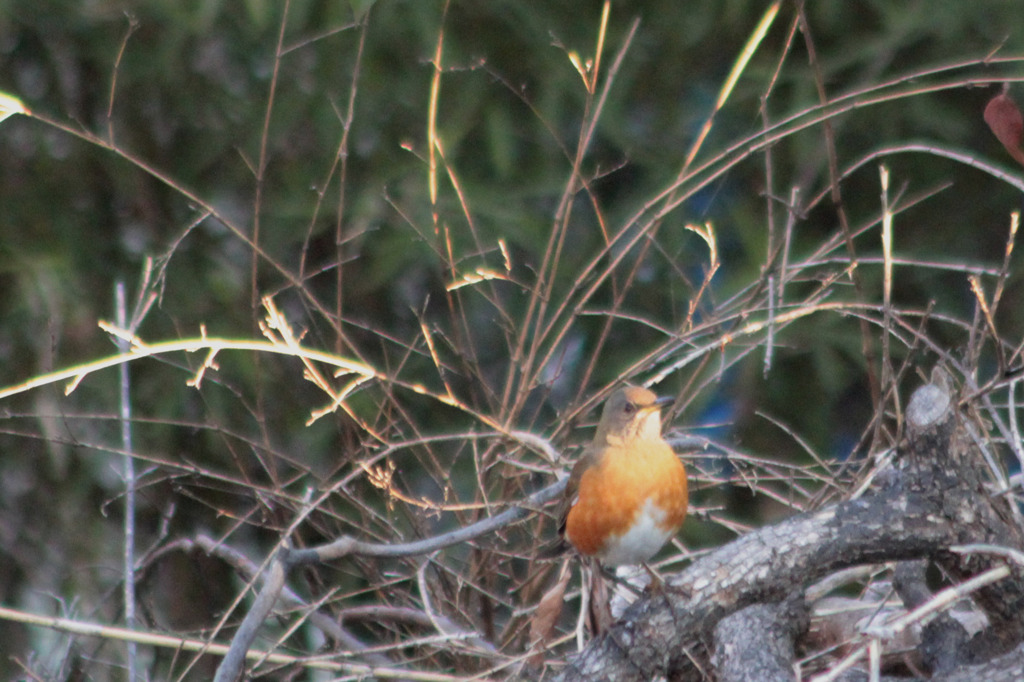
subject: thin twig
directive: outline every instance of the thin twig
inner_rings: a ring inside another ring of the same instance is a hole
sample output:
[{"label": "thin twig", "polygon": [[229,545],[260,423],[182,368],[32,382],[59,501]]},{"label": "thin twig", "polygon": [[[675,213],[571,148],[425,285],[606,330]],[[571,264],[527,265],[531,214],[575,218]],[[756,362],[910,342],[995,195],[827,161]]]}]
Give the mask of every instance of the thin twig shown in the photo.
[{"label": "thin twig", "polygon": [[[135,495],[136,485],[134,459],[130,455],[133,451],[131,420],[131,393],[129,363],[122,363],[119,367],[119,388],[121,443],[122,450],[126,453],[122,461],[125,492],[124,541],[123,554],[123,591],[125,626],[132,631],[136,626],[135,601]],[[127,324],[126,295],[124,282],[118,281],[116,285],[115,306],[118,325],[123,326]],[[130,682],[137,680],[137,650],[134,642],[127,642],[127,675]],[[130,342],[124,338],[117,338],[118,349],[123,353],[128,353]]]}]

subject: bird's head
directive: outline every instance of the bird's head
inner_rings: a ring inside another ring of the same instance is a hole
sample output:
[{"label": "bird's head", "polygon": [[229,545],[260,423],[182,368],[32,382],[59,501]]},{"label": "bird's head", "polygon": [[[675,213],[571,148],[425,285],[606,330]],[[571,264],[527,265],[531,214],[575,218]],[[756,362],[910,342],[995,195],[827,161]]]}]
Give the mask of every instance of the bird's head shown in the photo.
[{"label": "bird's head", "polygon": [[640,439],[660,439],[661,431],[660,411],[663,406],[672,402],[674,398],[660,398],[646,388],[634,386],[625,386],[612,393],[604,407],[598,429],[596,441],[606,443],[609,437],[625,440]]}]

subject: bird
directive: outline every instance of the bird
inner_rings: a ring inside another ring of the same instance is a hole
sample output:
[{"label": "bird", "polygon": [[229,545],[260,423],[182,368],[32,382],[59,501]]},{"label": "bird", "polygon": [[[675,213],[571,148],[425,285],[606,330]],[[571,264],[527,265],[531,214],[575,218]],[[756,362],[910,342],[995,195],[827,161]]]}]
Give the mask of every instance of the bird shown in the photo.
[{"label": "bird", "polygon": [[642,387],[627,385],[614,391],[606,402],[593,441],[587,446],[571,471],[561,507],[559,533],[581,555],[594,558],[605,567],[646,564],[681,527],[686,516],[688,501],[687,475],[683,463],[661,435],[661,408],[673,398],[658,398],[654,392]]}]

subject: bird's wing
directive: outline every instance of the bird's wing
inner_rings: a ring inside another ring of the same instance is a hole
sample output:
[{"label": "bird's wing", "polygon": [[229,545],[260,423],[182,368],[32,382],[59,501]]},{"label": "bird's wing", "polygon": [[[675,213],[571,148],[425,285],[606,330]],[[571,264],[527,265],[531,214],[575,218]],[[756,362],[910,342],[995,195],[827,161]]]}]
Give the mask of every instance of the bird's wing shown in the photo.
[{"label": "bird's wing", "polygon": [[560,537],[564,537],[567,519],[569,512],[576,502],[578,497],[580,482],[583,474],[595,461],[595,450],[592,444],[587,445],[571,471],[569,478],[558,512],[558,532]]}]

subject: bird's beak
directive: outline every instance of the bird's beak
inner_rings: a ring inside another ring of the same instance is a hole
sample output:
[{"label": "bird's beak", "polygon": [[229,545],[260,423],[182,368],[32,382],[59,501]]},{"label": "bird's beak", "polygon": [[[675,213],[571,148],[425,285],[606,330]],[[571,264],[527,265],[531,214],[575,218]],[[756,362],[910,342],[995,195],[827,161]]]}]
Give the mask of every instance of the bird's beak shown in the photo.
[{"label": "bird's beak", "polygon": [[660,409],[674,403],[675,399],[676,398],[669,396],[657,398],[649,407],[649,409]]}]

